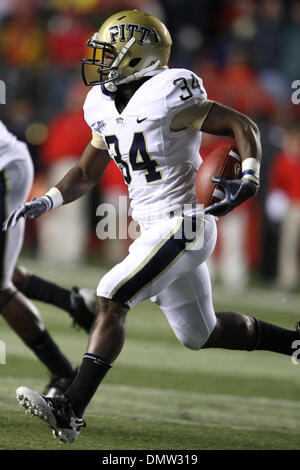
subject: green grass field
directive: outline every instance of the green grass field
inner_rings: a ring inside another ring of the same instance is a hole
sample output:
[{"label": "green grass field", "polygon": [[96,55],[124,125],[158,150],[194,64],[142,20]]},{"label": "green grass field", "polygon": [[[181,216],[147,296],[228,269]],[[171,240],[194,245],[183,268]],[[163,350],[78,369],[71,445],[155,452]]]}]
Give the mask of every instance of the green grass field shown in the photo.
[{"label": "green grass field", "polygon": [[[23,385],[41,391],[48,380],[47,371],[0,318],[0,339],[6,343],[6,364],[0,365],[1,384],[0,405],[0,449],[88,449],[103,450],[128,449],[167,450],[266,449],[300,449],[300,365],[293,365],[290,358],[266,352],[240,352],[217,350],[189,351],[177,341],[158,307],[149,302],[143,302],[130,312],[128,318],[127,340],[120,356],[96,394],[85,415],[87,426],[82,432],[78,440],[68,446],[61,445],[53,438],[47,425],[40,420],[29,417],[18,407],[15,397],[16,387]],[[300,317],[298,297],[288,299],[276,292],[260,288],[249,289],[246,294],[233,297],[219,288],[215,290],[214,299],[216,309],[234,309],[292,329]],[[53,307],[36,302],[48,329],[66,354],[75,364],[79,364],[86,347],[88,337],[82,330],[77,331],[70,326],[71,321],[65,313]],[[67,286],[77,285],[91,287],[96,286],[102,273],[101,268],[91,267],[57,269],[36,264],[32,260],[23,263],[35,272]]]}]

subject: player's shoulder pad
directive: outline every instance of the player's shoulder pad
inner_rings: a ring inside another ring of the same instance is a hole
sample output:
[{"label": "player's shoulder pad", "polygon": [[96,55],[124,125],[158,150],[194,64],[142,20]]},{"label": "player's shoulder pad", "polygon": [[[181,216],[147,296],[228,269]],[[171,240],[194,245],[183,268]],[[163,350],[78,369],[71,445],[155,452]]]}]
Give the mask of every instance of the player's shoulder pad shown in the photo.
[{"label": "player's shoulder pad", "polygon": [[89,91],[86,96],[86,98],[83,106],[84,116],[87,123],[90,127],[95,120],[95,116],[99,116],[99,109],[104,110],[106,109],[106,107],[111,100],[111,97],[106,96],[102,91],[101,87],[97,86],[93,86]]},{"label": "player's shoulder pad", "polygon": [[202,79],[190,70],[180,68],[170,69],[170,73],[168,79],[168,87],[166,95],[167,108],[169,112],[177,112],[183,108],[207,99],[207,94],[205,88],[204,88]]}]

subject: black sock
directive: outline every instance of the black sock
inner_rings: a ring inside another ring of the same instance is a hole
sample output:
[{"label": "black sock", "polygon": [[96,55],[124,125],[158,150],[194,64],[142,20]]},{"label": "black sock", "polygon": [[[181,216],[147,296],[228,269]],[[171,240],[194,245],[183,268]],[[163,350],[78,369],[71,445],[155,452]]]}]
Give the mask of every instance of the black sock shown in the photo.
[{"label": "black sock", "polygon": [[64,288],[58,285],[47,280],[45,280],[35,275],[31,275],[26,289],[24,293],[29,298],[42,301],[53,305],[65,310],[69,312],[72,308],[70,298],[70,290]]},{"label": "black sock", "polygon": [[50,370],[51,374],[59,376],[69,376],[73,375],[74,369],[73,365],[69,361],[63,354],[58,347],[54,342],[51,337],[47,331],[43,331],[35,340],[25,344],[32,350],[41,362]]},{"label": "black sock", "polygon": [[85,410],[100,384],[111,366],[97,356],[92,354],[85,354],[81,365],[79,371],[70,387],[65,394],[72,406],[73,411],[78,418],[82,417]]},{"label": "black sock", "polygon": [[257,343],[255,347],[256,350],[265,350],[272,351],[286,355],[290,355],[294,352],[294,348],[292,348],[292,343],[296,340],[300,340],[300,335],[298,331],[288,330],[284,328],[265,322],[255,318],[258,328],[258,336]]}]

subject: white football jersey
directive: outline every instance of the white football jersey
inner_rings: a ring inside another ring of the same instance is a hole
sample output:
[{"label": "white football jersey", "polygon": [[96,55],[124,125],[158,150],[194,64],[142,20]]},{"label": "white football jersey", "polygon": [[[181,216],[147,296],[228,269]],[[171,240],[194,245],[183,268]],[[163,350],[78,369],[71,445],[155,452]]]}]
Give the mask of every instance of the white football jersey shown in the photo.
[{"label": "white football jersey", "polygon": [[94,132],[102,136],[106,143],[110,155],[121,170],[129,189],[129,194],[133,211],[132,215],[134,219],[141,220],[155,214],[189,203],[196,204],[196,198],[194,184],[197,171],[202,161],[199,152],[201,141],[201,132],[189,129],[174,132],[169,129],[174,116],[185,108],[208,98],[201,79],[189,70],[173,68],[165,70],[152,77],[141,85],[132,97],[120,115],[111,94],[105,93],[102,87],[94,87],[89,91],[84,106],[85,119]]},{"label": "white football jersey", "polygon": [[6,127],[0,119],[0,172],[12,161],[17,159],[22,160],[30,158],[27,149],[24,148],[26,144],[20,143],[17,139],[13,134],[8,131]]}]

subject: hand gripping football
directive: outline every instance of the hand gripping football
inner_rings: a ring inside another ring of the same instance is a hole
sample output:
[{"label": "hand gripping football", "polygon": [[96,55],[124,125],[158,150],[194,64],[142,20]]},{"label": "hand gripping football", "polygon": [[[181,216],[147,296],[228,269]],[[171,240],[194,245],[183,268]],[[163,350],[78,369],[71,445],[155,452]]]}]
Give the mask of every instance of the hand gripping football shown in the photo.
[{"label": "hand gripping football", "polygon": [[196,177],[195,186],[196,194],[198,203],[203,204],[205,208],[223,199],[225,195],[223,189],[212,181],[212,177],[219,177],[232,180],[241,178],[242,169],[241,168],[241,158],[236,147],[232,145],[228,145],[216,149],[208,155],[200,166]]}]

